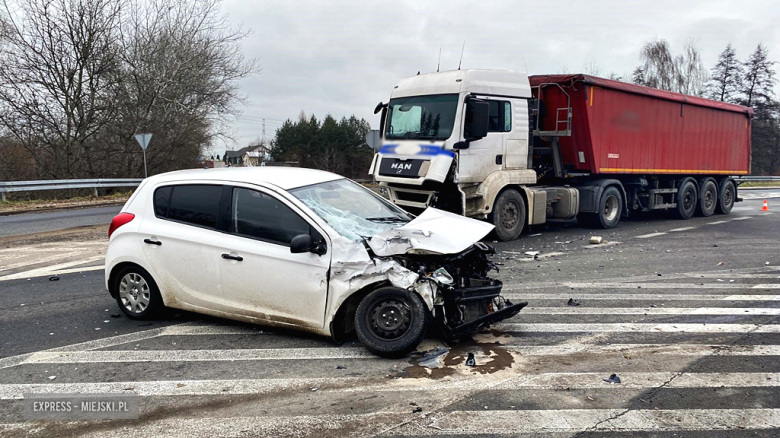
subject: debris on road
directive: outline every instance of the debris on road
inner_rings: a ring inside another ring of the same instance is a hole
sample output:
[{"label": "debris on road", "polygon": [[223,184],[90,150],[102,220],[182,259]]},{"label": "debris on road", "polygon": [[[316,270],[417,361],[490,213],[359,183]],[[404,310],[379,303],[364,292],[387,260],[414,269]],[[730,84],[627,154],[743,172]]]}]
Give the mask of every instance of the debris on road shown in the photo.
[{"label": "debris on road", "polygon": [[341,365],[337,365],[336,368],[338,370],[345,370],[346,368],[346,367]]},{"label": "debris on road", "polygon": [[770,264],[770,262],[768,261],[764,263],[766,264],[764,265],[769,266]]},{"label": "debris on road", "polygon": [[113,318],[120,318],[121,316],[121,314],[119,313],[116,313],[109,315]]},{"label": "debris on road", "polygon": [[474,358],[474,353],[470,352],[468,353],[468,357],[466,361],[466,366],[472,367],[476,366],[475,357]]},{"label": "debris on road", "polygon": [[48,376],[49,381],[50,380],[52,380],[56,379],[56,376],[55,376],[51,375],[53,376]]},{"label": "debris on road", "polygon": [[536,258],[539,254],[541,252],[537,251],[527,251],[523,254]]},{"label": "debris on road", "polygon": [[412,410],[412,413],[419,413],[423,411],[424,410],[420,407],[417,407]]},{"label": "debris on road", "polygon": [[424,353],[424,357],[419,361],[419,365],[431,369],[436,369],[445,367],[443,361],[444,357],[450,350],[444,347],[437,347]]},{"label": "debris on road", "polygon": [[58,281],[59,279],[59,277],[55,275],[50,277],[49,276],[49,281]]},{"label": "debris on road", "polygon": [[724,264],[724,262],[720,262],[716,265],[719,266],[723,266]]},{"label": "debris on road", "polygon": [[603,242],[603,238],[600,236],[591,236],[589,240],[589,243],[592,244],[600,244]]},{"label": "debris on road", "polygon": [[621,379],[614,373],[610,375],[611,376],[607,379],[602,379],[606,382],[612,384],[619,384],[621,383]]},{"label": "debris on road", "polygon": [[568,306],[579,306],[581,303],[577,300],[572,299],[574,298],[570,298],[567,303]]}]

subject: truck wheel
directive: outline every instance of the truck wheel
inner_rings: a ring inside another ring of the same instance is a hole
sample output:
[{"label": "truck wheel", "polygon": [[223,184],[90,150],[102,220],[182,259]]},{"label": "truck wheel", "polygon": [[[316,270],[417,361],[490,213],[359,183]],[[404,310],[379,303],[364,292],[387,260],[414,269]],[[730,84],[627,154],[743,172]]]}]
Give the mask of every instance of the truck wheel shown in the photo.
[{"label": "truck wheel", "polygon": [[510,189],[501,193],[495,202],[493,210],[490,216],[490,221],[495,227],[495,233],[500,241],[507,241],[517,239],[520,235],[525,225],[526,215],[526,208],[524,200],[518,191]]},{"label": "truck wheel", "polygon": [[729,180],[724,182],[720,189],[720,193],[716,205],[715,211],[720,214],[728,214],[732,209],[735,201],[736,195],[736,189],[733,180]]},{"label": "truck wheel", "polygon": [[623,203],[621,192],[616,186],[610,186],[603,191],[598,205],[599,209],[597,213],[578,213],[577,218],[578,222],[582,225],[589,228],[599,228],[608,229],[616,227],[620,220]]},{"label": "truck wheel", "polygon": [[425,305],[420,297],[416,293],[395,287],[382,287],[368,294],[359,304],[355,316],[355,326],[358,339],[371,352],[379,356],[391,358],[404,357],[418,346],[424,337],[426,329],[426,312]]},{"label": "truck wheel", "polygon": [[708,217],[714,213],[718,200],[718,191],[717,186],[713,179],[707,179],[701,186],[701,192],[697,206],[696,213],[701,216]]},{"label": "truck wheel", "polygon": [[674,209],[675,216],[680,219],[686,220],[691,218],[696,210],[697,202],[697,197],[696,188],[693,182],[689,180],[682,184],[677,193],[676,200],[677,206],[675,211]]}]

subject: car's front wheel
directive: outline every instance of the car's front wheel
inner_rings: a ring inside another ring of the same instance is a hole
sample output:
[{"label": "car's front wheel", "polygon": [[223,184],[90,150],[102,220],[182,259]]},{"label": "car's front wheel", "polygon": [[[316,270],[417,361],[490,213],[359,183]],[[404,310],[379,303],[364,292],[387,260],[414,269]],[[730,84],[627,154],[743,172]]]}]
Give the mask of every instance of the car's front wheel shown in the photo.
[{"label": "car's front wheel", "polygon": [[144,319],[151,318],[163,310],[164,304],[156,284],[149,273],[140,267],[129,267],[124,269],[116,276],[113,287],[114,295],[120,308],[125,315],[132,319]]},{"label": "car's front wheel", "polygon": [[358,338],[369,351],[380,356],[393,358],[402,357],[415,349],[420,343],[425,335],[426,323],[426,312],[425,305],[420,297],[414,292],[395,287],[382,287],[370,293],[360,302],[355,315],[355,325]]}]

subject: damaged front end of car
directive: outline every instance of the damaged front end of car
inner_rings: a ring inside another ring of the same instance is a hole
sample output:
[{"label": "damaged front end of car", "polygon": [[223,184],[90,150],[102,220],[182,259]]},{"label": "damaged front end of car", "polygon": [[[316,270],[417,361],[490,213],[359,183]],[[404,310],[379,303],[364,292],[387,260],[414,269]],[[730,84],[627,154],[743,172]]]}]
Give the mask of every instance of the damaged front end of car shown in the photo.
[{"label": "damaged front end of car", "polygon": [[425,299],[430,296],[430,318],[446,339],[453,339],[517,315],[529,303],[525,302],[514,304],[500,295],[503,284],[500,280],[490,277],[489,273],[494,270],[498,273],[498,267],[489,259],[495,252],[494,248],[484,243],[478,242],[457,254],[408,254],[396,256],[397,261],[407,269],[419,275],[413,289]]},{"label": "damaged front end of car", "polygon": [[366,241],[372,259],[391,260],[409,272],[416,274],[412,287],[424,300],[429,310],[432,321],[447,339],[455,338],[516,315],[527,303],[514,304],[500,296],[502,281],[489,277],[490,272],[499,268],[489,259],[495,252],[494,247],[478,241],[492,230],[493,225],[430,208],[417,218],[405,225],[376,235]]}]

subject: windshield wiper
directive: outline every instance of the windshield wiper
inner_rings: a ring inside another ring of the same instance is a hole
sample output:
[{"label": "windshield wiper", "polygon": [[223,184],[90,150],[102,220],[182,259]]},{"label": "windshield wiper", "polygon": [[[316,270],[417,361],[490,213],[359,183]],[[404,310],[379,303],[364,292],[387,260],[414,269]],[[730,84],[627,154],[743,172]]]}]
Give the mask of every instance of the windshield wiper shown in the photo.
[{"label": "windshield wiper", "polygon": [[401,222],[406,223],[410,221],[396,216],[390,216],[388,217],[376,217],[366,218],[366,220],[377,222]]}]

